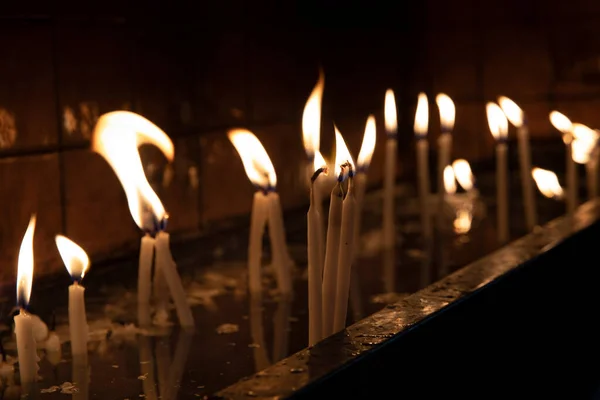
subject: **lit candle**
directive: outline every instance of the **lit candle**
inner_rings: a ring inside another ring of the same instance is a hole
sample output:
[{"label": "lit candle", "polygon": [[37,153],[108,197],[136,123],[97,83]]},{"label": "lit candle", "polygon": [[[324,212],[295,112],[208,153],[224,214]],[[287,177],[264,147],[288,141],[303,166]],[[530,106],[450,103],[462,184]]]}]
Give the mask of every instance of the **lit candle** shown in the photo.
[{"label": "lit candle", "polygon": [[251,292],[261,292],[261,275],[262,241],[265,225],[269,223],[269,228],[272,254],[272,262],[276,272],[280,292],[288,295],[291,291],[291,280],[290,265],[291,261],[288,255],[279,196],[275,191],[277,180],[274,167],[266,151],[254,134],[247,130],[239,129],[229,131],[228,136],[241,158],[244,168],[249,179],[258,189],[254,196],[252,211],[248,254],[249,260],[249,287]]},{"label": "lit candle", "polygon": [[334,320],[333,333],[337,332],[345,328],[351,278],[351,269],[353,260],[354,246],[354,221],[356,214],[356,204],[354,190],[354,177],[355,166],[350,154],[339,131],[336,130],[336,144],[341,143],[340,147],[335,147],[341,151],[339,158],[342,162],[339,166],[343,168],[344,175],[347,175],[348,181],[347,190],[343,202],[341,224],[341,230],[338,259],[337,283]]},{"label": "lit candle", "polygon": [[500,243],[504,243],[508,241],[509,237],[508,190],[508,181],[507,138],[508,122],[504,113],[500,107],[495,103],[490,102],[486,106],[487,119],[490,130],[496,141],[496,174],[497,196],[497,227],[498,239]]},{"label": "lit candle", "polygon": [[450,163],[452,144],[452,132],[455,120],[455,106],[450,97],[442,93],[436,96],[436,101],[440,115],[440,121],[441,133],[438,139],[438,181],[437,190],[439,199],[438,208],[439,221],[443,221],[443,213],[444,201],[446,192],[444,186],[444,174],[445,170]]},{"label": "lit candle", "polygon": [[428,121],[429,113],[427,96],[423,93],[419,93],[414,125],[414,130],[416,138],[417,158],[417,166],[418,184],[419,200],[421,208],[421,221],[423,232],[425,239],[430,239],[432,236],[432,227],[428,209],[428,205],[430,193],[429,170],[428,156],[429,150],[427,139]]},{"label": "lit candle", "polygon": [[572,146],[572,157],[575,162],[579,164],[585,164],[586,168],[587,186],[588,196],[590,199],[596,197],[597,193],[597,161],[594,155],[598,140],[598,132],[580,123],[573,123],[572,126],[573,137]]},{"label": "lit candle", "polygon": [[[336,134],[336,154],[334,174],[337,176],[337,183],[332,190],[330,200],[324,265],[323,274],[322,299],[322,316],[323,320],[322,325],[323,332],[322,336],[327,337],[334,333],[333,328],[337,287],[338,273],[338,261],[340,244],[343,198],[343,194],[342,183],[344,175],[341,165],[346,161],[343,159],[345,143],[339,139],[340,137],[337,127],[334,127]],[[338,175],[337,168],[341,168]]]},{"label": "lit candle", "polygon": [[523,111],[514,101],[501,95],[498,99],[498,103],[508,119],[517,129],[518,149],[523,200],[523,204],[525,208],[525,219],[528,230],[532,230],[537,224],[537,212],[532,177],[530,173],[531,169],[531,152],[530,147],[529,132],[526,119]]},{"label": "lit candle", "polygon": [[152,267],[154,259],[155,239],[147,232],[141,239],[140,248],[138,274],[138,322],[140,326],[147,327],[151,325],[150,308],[151,287],[150,283],[152,279]]},{"label": "lit candle", "polygon": [[[116,111],[102,115],[95,126],[92,143],[93,150],[102,155],[113,169],[124,189],[132,218],[143,231],[156,234],[154,246],[156,253],[154,282],[164,279],[166,285],[155,284],[154,288],[163,288],[166,293],[155,293],[155,297],[159,299],[157,315],[166,315],[166,305],[164,300],[168,298],[168,291],[173,299],[181,327],[190,328],[194,326],[194,319],[179,275],[169,247],[169,235],[165,232],[168,216],[159,198],[150,185],[145,175],[138,150],[138,147],[144,144],[152,144],[159,148],[169,162],[174,159],[174,148],[172,142],[165,132],[150,121],[139,115],[128,111]],[[148,248],[151,242],[142,238],[140,270],[138,274],[138,313],[140,325],[147,324],[149,317],[146,312],[150,300],[148,297],[151,292],[150,265],[147,260],[151,259]]]},{"label": "lit candle", "polygon": [[[361,147],[357,160],[357,169],[354,178],[354,184],[356,204],[356,211],[354,233],[354,237],[353,241],[357,249],[360,248],[360,233],[361,217],[363,205],[363,201],[366,189],[367,179],[367,174],[376,143],[376,127],[375,118],[373,115],[369,115],[366,123],[365,130]],[[354,252],[356,257],[358,252]]]},{"label": "lit candle", "polygon": [[557,177],[555,173],[549,170],[542,169],[537,167],[532,169],[532,176],[539,190],[545,197],[549,198],[553,198],[558,200],[563,199],[564,193],[563,188],[561,187]]},{"label": "lit candle", "polygon": [[76,388],[72,394],[72,400],[89,400],[89,392],[90,370],[88,363],[87,353],[75,355],[73,356],[72,365],[72,382]]},{"label": "lit candle", "polygon": [[17,302],[20,308],[19,314],[14,317],[16,339],[17,345],[21,386],[25,387],[35,382],[37,377],[38,365],[37,366],[38,359],[36,351],[36,343],[34,337],[33,327],[34,323],[31,315],[28,314],[26,310],[30,299],[34,267],[33,240],[37,216],[33,215],[30,220],[28,227],[22,241],[18,258],[17,291]]},{"label": "lit candle", "polygon": [[470,165],[467,160],[463,159],[456,159],[452,164],[452,168],[457,181],[460,185],[466,192],[472,196],[477,196],[477,191],[474,186],[474,177]]},{"label": "lit candle", "polygon": [[309,318],[309,346],[312,346],[322,338],[322,273],[324,260],[321,257],[319,245],[320,236],[319,227],[322,221],[320,217],[319,212],[315,206],[314,189],[314,182],[322,172],[326,172],[326,167],[315,165],[316,170],[311,179],[310,200],[310,204],[307,216],[307,239],[308,261],[308,286],[309,296],[308,300]]},{"label": "lit candle", "polygon": [[383,190],[383,248],[390,249],[394,248],[395,242],[395,211],[394,204],[396,171],[397,141],[397,111],[394,93],[391,89],[387,89],[385,96],[384,113],[386,135],[387,133]]},{"label": "lit candle", "polygon": [[578,206],[578,184],[577,167],[572,155],[573,143],[573,125],[569,119],[564,115],[557,111],[552,111],[549,115],[550,121],[555,128],[561,132],[563,141],[566,147],[566,191],[567,189],[566,201],[567,213],[572,214]]},{"label": "lit candle", "polygon": [[88,328],[84,298],[85,288],[80,284],[89,267],[90,263],[89,259],[85,251],[78,245],[66,237],[58,234],[55,239],[58,250],[65,265],[73,280],[73,284],[69,288],[69,324],[72,354],[76,355],[87,354],[88,332]]}]

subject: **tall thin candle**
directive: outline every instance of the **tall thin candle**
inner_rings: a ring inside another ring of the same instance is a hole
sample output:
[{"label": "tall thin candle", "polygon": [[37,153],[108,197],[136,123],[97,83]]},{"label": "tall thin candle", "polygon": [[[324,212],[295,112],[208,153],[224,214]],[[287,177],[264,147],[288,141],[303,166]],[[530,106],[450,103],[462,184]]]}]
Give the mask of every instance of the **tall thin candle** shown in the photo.
[{"label": "tall thin candle", "polygon": [[69,323],[72,354],[87,354],[88,330],[84,296],[85,288],[80,284],[91,263],[85,251],[78,245],[66,237],[58,234],[55,238],[56,244],[64,264],[73,280],[73,284],[69,288]]},{"label": "tall thin candle", "polygon": [[417,165],[418,185],[419,199],[421,211],[421,223],[424,236],[426,240],[431,239],[433,233],[428,204],[430,193],[429,170],[429,146],[427,141],[427,137],[429,114],[428,102],[427,97],[424,93],[420,93],[418,97],[418,102],[415,116],[414,127],[414,131],[416,139],[417,157]]},{"label": "tall thin candle", "polygon": [[563,141],[565,145],[566,167],[566,189],[567,193],[566,198],[566,206],[568,214],[572,214],[577,207],[578,199],[578,184],[576,164],[572,156],[573,126],[572,122],[563,114],[557,111],[552,111],[549,115],[550,121],[555,128],[561,132]]},{"label": "tall thin candle", "polygon": [[496,175],[497,197],[497,233],[499,242],[504,243],[508,241],[509,237],[508,190],[508,177],[507,142],[506,144],[508,126],[508,122],[504,113],[500,107],[494,103],[488,103],[486,106],[487,117],[490,130],[496,141]]},{"label": "tall thin candle", "polygon": [[[320,241],[318,227],[321,223],[320,216],[314,205],[314,191],[311,186],[310,195],[310,204],[307,216],[307,238],[308,260],[308,283],[309,299],[308,303],[309,317],[309,346],[313,345],[322,338],[322,281],[323,260],[320,255],[320,251],[318,241]],[[310,180],[313,184],[320,174],[326,170],[320,166],[315,172]]]},{"label": "tall thin candle", "polygon": [[517,128],[517,132],[519,159],[523,202],[525,209],[525,219],[528,230],[532,230],[537,224],[537,214],[535,196],[533,184],[533,179],[530,172],[532,168],[531,165],[531,155],[528,125],[523,111],[513,100],[503,96],[499,96],[498,102],[509,121]]},{"label": "tall thin candle", "polygon": [[17,345],[21,386],[28,386],[36,381],[38,369],[36,347],[33,330],[34,323],[31,315],[28,314],[26,310],[30,299],[34,267],[33,240],[36,223],[36,217],[34,214],[30,219],[28,227],[22,241],[18,258],[17,289],[17,302],[20,308],[19,314],[14,317],[16,339]]},{"label": "tall thin candle", "polygon": [[571,144],[573,162],[580,164],[584,164],[586,166],[586,170],[588,197],[592,198],[596,197],[597,189],[597,158],[597,146],[599,135],[597,131],[579,123],[572,123],[573,140]]},{"label": "tall thin candle", "polygon": [[395,213],[394,202],[395,190],[396,168],[397,144],[397,111],[394,93],[390,88],[385,93],[384,115],[387,138],[386,143],[384,176],[383,191],[383,244],[384,248],[390,249],[394,247],[395,243]]},{"label": "tall thin candle", "polygon": [[438,213],[438,220],[442,222],[443,214],[444,201],[446,193],[444,186],[444,172],[446,168],[450,163],[452,146],[452,132],[455,120],[455,109],[454,102],[445,94],[441,93],[436,96],[436,101],[440,115],[440,121],[441,133],[438,139],[438,169],[437,173]]}]

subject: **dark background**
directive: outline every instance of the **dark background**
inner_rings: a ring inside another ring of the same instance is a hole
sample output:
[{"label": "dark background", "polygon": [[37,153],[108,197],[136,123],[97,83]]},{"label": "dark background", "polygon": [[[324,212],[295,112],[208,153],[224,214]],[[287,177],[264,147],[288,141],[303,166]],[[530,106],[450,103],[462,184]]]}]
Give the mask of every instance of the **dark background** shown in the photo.
[{"label": "dark background", "polygon": [[[475,162],[493,157],[493,143],[485,118],[484,104],[502,94],[513,98],[527,112],[533,141],[560,141],[548,121],[549,110],[558,109],[574,120],[595,127],[600,127],[600,3],[589,1],[477,1],[473,0],[402,2],[285,2],[222,1],[218,2],[108,2],[18,2],[2,4],[0,23],[0,174],[3,214],[0,230],[0,278],[6,282],[15,275],[17,253],[30,213],[39,213],[35,247],[37,275],[62,268],[52,237],[62,232],[81,244],[95,260],[135,251],[140,232],[131,219],[120,184],[104,160],[89,151],[89,137],[97,116],[115,109],[130,109],[154,121],[171,136],[177,148],[172,180],[161,184],[165,162],[152,148],[143,151],[150,178],[171,214],[170,231],[180,238],[201,234],[227,218],[249,213],[253,190],[225,133],[230,127],[245,126],[256,132],[276,166],[283,205],[288,209],[307,204],[307,192],[301,172],[305,161],[300,126],[302,110],[322,65],[326,76],[323,110],[322,149],[326,156],[332,144],[332,125],[335,121],[356,156],[368,114],[373,112],[378,120],[378,145],[369,177],[371,186],[378,186],[382,173],[384,132],[382,128],[384,91],[390,86],[396,93],[400,117],[398,177],[413,179],[412,126],[417,92],[426,91],[433,106],[436,93],[445,92],[455,100],[457,111],[453,156]],[[431,106],[430,145],[434,149],[439,127],[437,109]]]}]

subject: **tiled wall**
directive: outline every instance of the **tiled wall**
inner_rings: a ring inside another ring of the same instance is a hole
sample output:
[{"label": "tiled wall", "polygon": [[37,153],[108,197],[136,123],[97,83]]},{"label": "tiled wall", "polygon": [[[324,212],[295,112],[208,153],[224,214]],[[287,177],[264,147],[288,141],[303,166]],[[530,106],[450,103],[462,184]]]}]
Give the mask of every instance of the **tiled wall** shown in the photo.
[{"label": "tiled wall", "polygon": [[[332,121],[336,123],[354,152],[358,151],[367,114],[375,113],[379,125],[378,139],[383,142],[382,117],[383,94],[387,87],[395,88],[400,111],[400,158],[397,173],[412,176],[411,128],[416,94],[423,89],[432,96],[443,90],[457,101],[454,156],[474,160],[489,157],[494,147],[486,125],[483,104],[501,93],[512,97],[527,110],[534,138],[549,138],[552,133],[546,113],[555,106],[576,120],[599,127],[600,75],[597,65],[600,49],[595,29],[600,18],[600,8],[556,1],[523,3],[513,0],[494,3],[465,0],[454,2],[430,1],[399,7],[387,2],[370,2],[346,11],[331,3],[277,6],[237,0],[208,7],[200,16],[193,8],[152,2],[120,9],[118,2],[105,1],[93,16],[72,14],[82,10],[65,8],[59,18],[45,2],[35,14],[16,9],[11,16],[0,19],[0,40],[4,51],[0,59],[0,170],[4,216],[0,229],[0,280],[8,281],[15,275],[17,251],[31,212],[39,214],[35,246],[38,274],[62,268],[52,240],[55,233],[64,233],[79,243],[97,260],[135,250],[139,233],[131,219],[120,184],[105,161],[88,149],[91,130],[98,115],[116,109],[129,109],[150,118],[172,136],[176,149],[175,163],[165,175],[165,162],[154,148],[141,149],[152,182],[171,215],[170,230],[178,235],[195,235],[211,227],[213,222],[248,213],[253,190],[225,133],[229,127],[242,126],[252,129],[262,141],[275,164],[284,208],[305,205],[307,196],[300,172],[304,161],[300,125],[303,106],[322,66],[326,72],[322,137],[324,154],[332,147]],[[374,186],[380,182],[383,146],[377,148],[369,179]],[[436,113],[431,113],[432,141],[438,126]]]}]

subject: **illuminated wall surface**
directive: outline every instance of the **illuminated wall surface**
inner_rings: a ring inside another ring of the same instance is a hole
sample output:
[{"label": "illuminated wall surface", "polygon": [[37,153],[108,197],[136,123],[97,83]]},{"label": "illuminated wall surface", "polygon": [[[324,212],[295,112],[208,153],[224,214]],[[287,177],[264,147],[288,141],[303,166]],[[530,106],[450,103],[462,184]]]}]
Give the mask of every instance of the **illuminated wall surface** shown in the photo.
[{"label": "illuminated wall surface", "polygon": [[[142,149],[148,175],[171,215],[169,230],[179,237],[200,234],[224,219],[249,213],[253,188],[249,185],[238,156],[224,133],[233,126],[249,127],[259,137],[273,160],[279,179],[279,189],[285,209],[302,206],[308,201],[302,173],[305,160],[300,125],[302,110],[322,65],[326,75],[323,109],[322,150],[326,156],[332,145],[334,120],[354,153],[358,152],[367,114],[374,113],[378,121],[378,138],[383,138],[383,97],[388,86],[396,90],[400,117],[398,174],[412,179],[414,160],[411,129],[417,92],[447,93],[456,101],[457,113],[453,156],[474,162],[492,157],[494,144],[486,125],[484,104],[502,94],[512,97],[527,113],[533,140],[557,140],[558,133],[551,128],[547,115],[554,108],[591,127],[600,127],[600,38],[597,34],[600,3],[577,1],[524,2],[520,1],[484,2],[465,0],[450,2],[430,0],[411,5],[364,2],[348,10],[325,1],[315,5],[292,4],[278,10],[250,2],[233,1],[209,5],[146,2],[134,5],[110,1],[93,6],[74,3],[60,7],[50,2],[7,5],[0,20],[0,183],[3,222],[0,227],[0,279],[4,281],[15,275],[17,253],[30,213],[38,212],[38,227],[35,242],[37,275],[62,267],[52,237],[57,233],[67,234],[97,259],[125,254],[137,248],[139,233],[129,214],[122,189],[106,161],[88,150],[90,133],[99,114],[118,109],[134,110],[155,122],[171,136],[176,147],[175,162],[169,170],[156,149]],[[382,176],[383,146],[377,146],[369,181],[376,186]],[[440,127],[436,113],[431,116],[430,140],[434,143]]]}]

